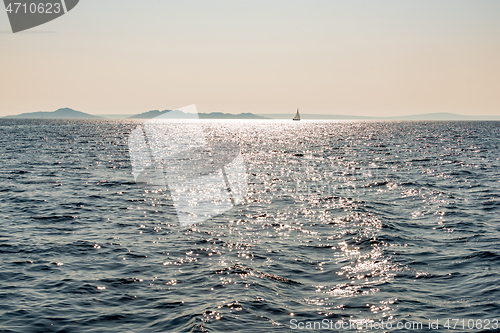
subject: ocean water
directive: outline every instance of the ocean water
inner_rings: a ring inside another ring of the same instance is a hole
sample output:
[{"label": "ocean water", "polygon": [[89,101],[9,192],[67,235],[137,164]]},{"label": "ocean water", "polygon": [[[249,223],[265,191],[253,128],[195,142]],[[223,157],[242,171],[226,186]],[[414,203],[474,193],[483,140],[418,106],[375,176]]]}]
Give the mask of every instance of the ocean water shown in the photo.
[{"label": "ocean water", "polygon": [[[500,316],[500,122],[205,121],[205,133],[211,140],[239,144],[246,165],[248,192],[243,203],[206,222],[180,227],[169,191],[150,191],[134,182],[126,139],[139,121],[0,120],[0,332],[264,332],[319,331],[318,322],[325,331],[396,332],[398,323],[414,331],[429,331],[429,321],[439,324],[438,332],[498,331]],[[379,329],[382,322],[394,327]]]}]

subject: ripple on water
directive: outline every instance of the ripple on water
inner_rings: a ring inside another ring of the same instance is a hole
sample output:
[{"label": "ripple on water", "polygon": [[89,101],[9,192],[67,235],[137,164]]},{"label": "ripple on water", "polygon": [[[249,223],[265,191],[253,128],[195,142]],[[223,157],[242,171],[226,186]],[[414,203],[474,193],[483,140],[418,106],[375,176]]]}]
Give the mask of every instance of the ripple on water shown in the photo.
[{"label": "ripple on water", "polygon": [[246,162],[249,189],[244,204],[201,224],[180,228],[168,191],[146,190],[134,183],[128,158],[127,137],[138,123],[134,121],[70,121],[0,120],[1,142],[0,198],[2,225],[0,232],[0,313],[1,327],[5,332],[46,331],[84,331],[88,332],[143,331],[153,332],[174,331],[289,331],[290,319],[347,321],[414,320],[441,319],[451,315],[460,318],[492,318],[500,316],[497,282],[500,259],[498,218],[500,185],[497,174],[499,163],[499,122],[364,122],[210,121],[204,127],[210,140],[239,143]]}]

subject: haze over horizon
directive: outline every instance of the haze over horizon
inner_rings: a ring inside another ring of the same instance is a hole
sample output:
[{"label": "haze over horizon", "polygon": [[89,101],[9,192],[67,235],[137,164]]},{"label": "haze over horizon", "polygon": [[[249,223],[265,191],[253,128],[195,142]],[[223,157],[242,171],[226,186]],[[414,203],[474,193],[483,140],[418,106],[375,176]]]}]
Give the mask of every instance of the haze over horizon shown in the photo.
[{"label": "haze over horizon", "polygon": [[148,3],[128,0],[86,0],[64,17],[23,33],[11,34],[5,9],[0,10],[0,85],[0,116],[30,112],[55,110],[66,105],[93,114],[134,114],[156,109],[161,110],[196,104],[199,112],[250,113],[293,113],[297,107],[307,113],[382,117],[441,112],[469,115],[500,115],[500,26],[498,1],[377,1],[320,1],[306,2],[293,0],[255,1],[168,1]]},{"label": "haze over horizon", "polygon": [[[105,119],[149,119],[157,117],[166,112],[172,112],[176,114],[174,118],[178,119],[185,118],[182,116],[191,114],[196,111],[196,106],[189,106],[191,112],[186,113],[186,107],[179,110],[165,109],[167,110],[152,110],[135,114],[98,114],[98,115],[87,113],[67,107],[58,109],[54,111],[41,111],[24,113],[6,116],[5,118],[32,119],[94,119],[98,118]],[[302,113],[302,120],[400,120],[408,120],[451,121],[455,120],[472,121],[476,120],[481,121],[489,120],[500,121],[500,116],[462,115],[454,113],[430,113],[399,116],[391,116],[387,117],[371,116],[335,115]],[[199,119],[265,119],[269,120],[273,119],[278,120],[291,119],[292,114],[288,113],[272,114],[262,114],[244,113],[236,114],[216,112],[206,113],[202,112],[198,112]]]}]

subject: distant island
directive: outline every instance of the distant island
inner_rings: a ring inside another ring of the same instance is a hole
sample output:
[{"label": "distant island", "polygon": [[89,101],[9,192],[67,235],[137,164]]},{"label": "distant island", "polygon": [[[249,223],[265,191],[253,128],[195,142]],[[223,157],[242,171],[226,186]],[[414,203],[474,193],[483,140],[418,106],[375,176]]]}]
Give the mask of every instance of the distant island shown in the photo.
[{"label": "distant island", "polygon": [[[195,117],[193,114],[186,113],[179,110],[165,110],[161,111],[157,110],[150,111],[131,116],[127,119],[152,119],[164,114],[169,113],[169,118],[182,119],[186,118],[187,119]],[[210,113],[198,113],[199,119],[269,119],[266,117],[249,113],[231,114],[227,113],[215,112]]]},{"label": "distant island", "polygon": [[[471,121],[492,120],[496,121],[500,120],[500,116],[475,116],[463,115],[452,113],[434,113],[418,114],[403,116],[382,117],[372,116],[335,115],[325,114],[310,114],[301,112],[301,118],[307,120],[360,120],[373,120],[378,121],[385,120],[430,121]],[[259,114],[270,119],[292,119],[293,115],[292,112],[288,114]]]},{"label": "distant island", "polygon": [[61,108],[57,110],[50,112],[43,111],[27,113],[23,113],[18,115],[14,115],[3,117],[6,118],[12,118],[35,119],[105,119],[99,116],[93,115],[79,111],[74,110],[70,108]]},{"label": "distant island", "polygon": [[[48,112],[44,111],[25,113],[3,117],[4,118],[40,119],[109,119],[107,118],[116,119],[151,119],[169,112],[169,118],[184,119],[194,118],[195,115],[176,110],[162,110],[164,111],[154,110],[130,116],[129,115],[125,116],[121,115],[115,116],[111,115],[99,116],[86,113],[69,108],[62,108],[55,111]],[[257,115],[250,113],[233,114],[217,112],[210,113],[198,113],[198,117],[201,119],[267,119],[266,117]]]}]

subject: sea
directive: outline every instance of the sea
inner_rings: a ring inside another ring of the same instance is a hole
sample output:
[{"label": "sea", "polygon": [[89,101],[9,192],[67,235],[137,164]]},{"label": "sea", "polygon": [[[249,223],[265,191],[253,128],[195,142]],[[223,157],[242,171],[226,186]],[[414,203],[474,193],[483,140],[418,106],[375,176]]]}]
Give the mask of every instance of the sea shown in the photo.
[{"label": "sea", "polygon": [[0,132],[0,332],[405,332],[500,332],[500,122],[323,121],[259,120],[203,120],[203,135],[215,142],[236,144],[243,159],[247,189],[243,200],[230,208],[199,223],[181,225],[171,191],[150,189],[135,181],[129,149],[129,136],[143,121],[137,120],[31,120],[1,119]]}]

